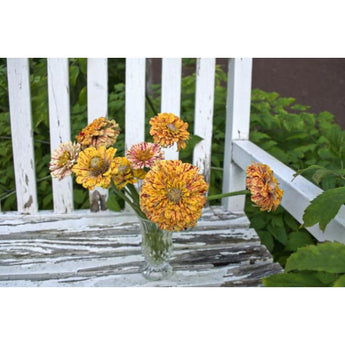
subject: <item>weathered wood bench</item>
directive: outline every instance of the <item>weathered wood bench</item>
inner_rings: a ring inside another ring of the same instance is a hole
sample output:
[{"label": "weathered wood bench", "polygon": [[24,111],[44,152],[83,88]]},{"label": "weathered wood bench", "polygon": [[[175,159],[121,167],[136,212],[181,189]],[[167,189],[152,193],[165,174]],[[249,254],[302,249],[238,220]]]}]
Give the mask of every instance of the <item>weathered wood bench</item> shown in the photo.
[{"label": "weathered wood bench", "polygon": [[7,234],[2,227],[0,238],[0,286],[210,286],[261,286],[261,277],[281,271],[281,266],[272,262],[271,256],[265,247],[261,245],[255,230],[248,228],[249,223],[245,216],[224,211],[221,207],[206,208],[203,217],[192,231],[174,234],[174,249],[171,263],[174,268],[174,274],[167,280],[156,282],[149,282],[140,273],[144,263],[140,245],[141,237],[136,217],[131,214],[122,213],[114,216],[113,212],[105,211],[98,217],[82,212],[74,212],[72,216],[60,216],[58,220],[53,216],[43,216],[41,222],[30,217],[8,217],[7,222],[16,226],[17,232],[8,226]]},{"label": "weathered wood bench", "polygon": [[[281,271],[281,267],[274,263],[270,254],[260,241],[244,213],[244,195],[222,200],[222,206],[206,208],[196,228],[190,231],[174,234],[173,276],[166,281],[148,282],[139,273],[144,260],[140,253],[140,237],[137,219],[128,210],[118,213],[107,211],[73,210],[72,180],[68,177],[62,181],[53,180],[54,211],[38,211],[32,131],[28,59],[8,59],[7,63],[13,152],[18,210],[0,214],[0,286],[260,286],[263,277]],[[293,171],[249,141],[249,124],[252,59],[229,59],[228,90],[226,117],[226,132],[223,183],[223,192],[240,190],[245,188],[245,167],[254,160],[270,165],[285,192],[282,204],[297,220],[301,222],[304,209],[321,190],[300,176],[292,181]],[[215,59],[198,59],[197,70],[194,133],[205,139],[195,146],[193,161],[209,181],[210,173],[214,85]],[[55,149],[60,143],[71,139],[69,99],[68,59],[48,59],[48,83],[51,150]],[[132,123],[126,128],[125,139],[126,148],[144,140],[145,93],[145,59],[126,59],[126,123]],[[107,59],[88,59],[88,120],[107,115]],[[161,112],[180,113],[181,74],[181,59],[163,59]],[[334,239],[345,242],[344,221],[344,207],[328,227],[324,234],[315,226],[308,230],[319,240]],[[177,159],[179,154],[170,148],[166,153],[166,159]],[[97,189],[103,196],[107,196],[107,190]]]}]

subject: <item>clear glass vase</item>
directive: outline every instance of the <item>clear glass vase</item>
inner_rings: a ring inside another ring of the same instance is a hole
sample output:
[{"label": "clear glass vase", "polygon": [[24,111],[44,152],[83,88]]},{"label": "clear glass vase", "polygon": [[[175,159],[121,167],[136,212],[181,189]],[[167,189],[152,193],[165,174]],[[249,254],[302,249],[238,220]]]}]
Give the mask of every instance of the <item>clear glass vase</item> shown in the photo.
[{"label": "clear glass vase", "polygon": [[152,281],[165,279],[171,276],[173,271],[169,262],[172,252],[173,247],[172,236],[172,232],[163,230],[160,229],[158,225],[146,219],[140,218],[142,237],[142,251],[145,261],[145,266],[142,273],[145,278]]}]

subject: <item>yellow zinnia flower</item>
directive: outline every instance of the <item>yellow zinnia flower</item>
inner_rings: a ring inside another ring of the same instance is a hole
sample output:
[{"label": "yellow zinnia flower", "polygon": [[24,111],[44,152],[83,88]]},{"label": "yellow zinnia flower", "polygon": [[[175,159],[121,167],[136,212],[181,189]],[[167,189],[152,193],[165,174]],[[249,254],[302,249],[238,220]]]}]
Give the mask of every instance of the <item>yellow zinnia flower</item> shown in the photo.
[{"label": "yellow zinnia flower", "polygon": [[113,160],[112,164],[112,168],[113,174],[112,178],[115,185],[118,189],[122,189],[127,183],[133,184],[137,182],[137,178],[134,174],[129,161],[124,157],[117,157]]},{"label": "yellow zinnia flower", "polygon": [[83,148],[89,147],[93,147],[97,148],[101,146],[110,147],[115,143],[118,136],[120,132],[118,124],[113,120],[108,120],[102,117],[96,119],[90,124],[81,131],[77,137],[76,135],[76,140],[81,144]]},{"label": "yellow zinnia flower", "polygon": [[246,183],[247,187],[251,193],[251,200],[259,207],[261,211],[267,211],[276,210],[280,203],[284,192],[278,186],[278,182],[269,166],[257,162],[253,162],[252,165],[249,165],[246,170]]},{"label": "yellow zinnia flower", "polygon": [[175,115],[171,113],[161,113],[156,116],[150,119],[151,128],[150,131],[150,135],[152,135],[154,142],[159,144],[164,148],[172,146],[176,141],[177,145],[177,151],[186,147],[186,142],[189,138],[189,133],[187,130],[188,124]]},{"label": "yellow zinnia flower", "polygon": [[201,212],[206,200],[206,193],[208,189],[208,185],[205,181],[203,176],[199,173],[199,169],[191,164],[182,162],[178,160],[171,160],[169,161],[156,161],[152,169],[146,175],[140,193],[140,205],[142,210],[151,221],[158,224],[161,229],[172,231],[180,231],[196,225],[197,221],[201,216]]},{"label": "yellow zinnia flower", "polygon": [[115,148],[111,148],[107,149],[103,145],[98,148],[90,147],[80,152],[77,161],[76,165],[71,169],[76,175],[76,182],[83,185],[83,187],[92,190],[96,186],[104,188],[108,188],[111,181],[111,177],[113,173],[111,164],[116,150]]}]

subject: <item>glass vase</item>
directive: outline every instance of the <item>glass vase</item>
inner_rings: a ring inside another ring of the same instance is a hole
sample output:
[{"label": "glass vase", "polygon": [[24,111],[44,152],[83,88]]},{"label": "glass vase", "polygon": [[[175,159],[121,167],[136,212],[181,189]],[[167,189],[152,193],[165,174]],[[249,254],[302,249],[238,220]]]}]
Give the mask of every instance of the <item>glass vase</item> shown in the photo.
[{"label": "glass vase", "polygon": [[145,265],[142,273],[145,278],[152,281],[166,279],[172,275],[172,267],[169,262],[172,252],[173,247],[172,238],[172,232],[163,230],[160,229],[158,225],[146,219],[140,218],[142,238],[142,246],[141,244],[142,251],[145,261]]}]

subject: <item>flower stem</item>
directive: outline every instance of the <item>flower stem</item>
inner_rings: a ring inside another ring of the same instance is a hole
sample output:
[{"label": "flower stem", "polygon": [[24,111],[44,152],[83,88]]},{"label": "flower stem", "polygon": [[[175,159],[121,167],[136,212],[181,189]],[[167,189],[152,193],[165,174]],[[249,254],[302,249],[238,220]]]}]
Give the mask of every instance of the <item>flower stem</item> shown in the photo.
[{"label": "flower stem", "polygon": [[[126,195],[116,188],[116,186],[113,186],[113,191],[129,205],[137,215],[145,219],[146,219],[146,217],[145,215],[141,210],[139,205],[136,205],[136,203],[129,199]],[[127,192],[128,194],[128,189]]]},{"label": "flower stem", "polygon": [[221,199],[225,197],[228,197],[240,195],[245,195],[250,194],[250,191],[246,190],[241,190],[243,191],[228,192],[230,193],[219,194],[208,196],[207,199],[208,201],[212,200]]}]

